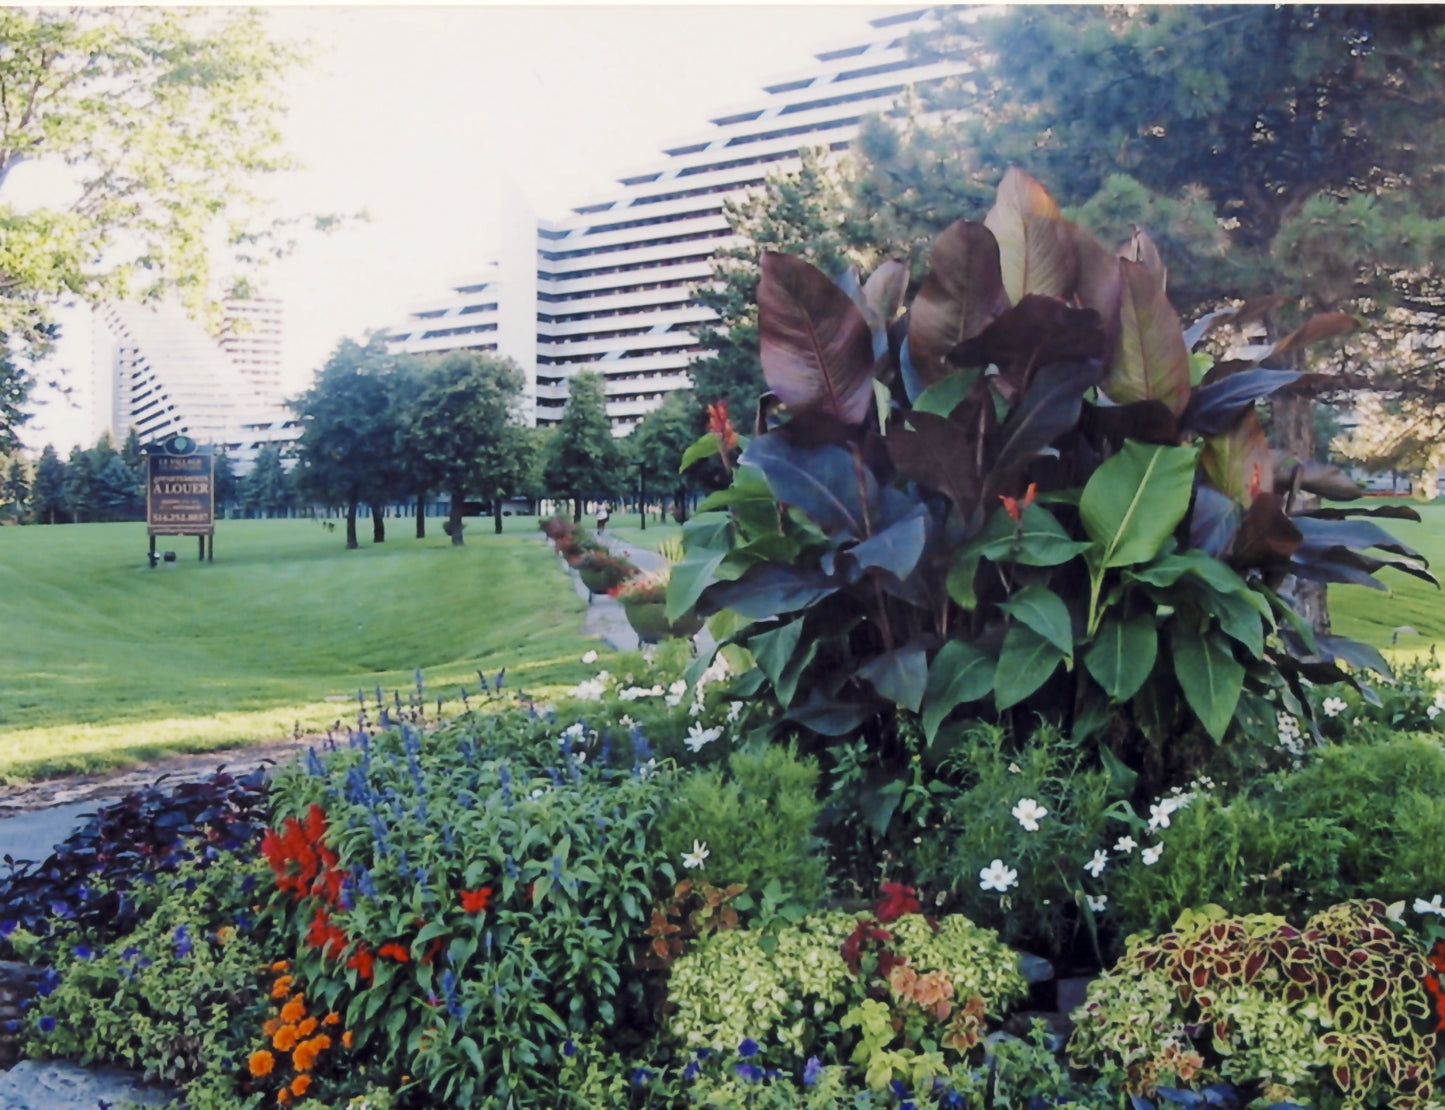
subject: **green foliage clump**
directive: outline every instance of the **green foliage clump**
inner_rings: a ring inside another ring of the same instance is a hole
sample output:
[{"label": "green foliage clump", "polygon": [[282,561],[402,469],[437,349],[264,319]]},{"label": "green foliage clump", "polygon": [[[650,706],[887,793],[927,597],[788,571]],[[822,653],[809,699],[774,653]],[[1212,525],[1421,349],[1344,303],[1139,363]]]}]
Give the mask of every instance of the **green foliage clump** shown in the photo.
[{"label": "green foliage clump", "polygon": [[274,787],[278,818],[292,814],[266,842],[279,885],[271,905],[300,950],[295,971],[306,995],[341,1013],[358,1049],[392,1079],[407,1073],[433,1104],[468,1105],[496,1100],[519,1107],[552,1107],[565,1039],[600,1027],[625,1040],[645,1031],[651,1019],[639,977],[626,975],[654,893],[676,878],[656,849],[651,827],[672,784],[667,770],[610,765],[603,752],[585,753],[557,724],[516,711],[479,718],[424,736],[409,728],[364,740],[318,764],[281,773]]},{"label": "green foliage clump", "polygon": [[1389,904],[1445,888],[1445,752],[1438,738],[1395,734],[1379,742],[1325,747],[1315,752],[1298,770],[1275,773],[1232,797],[1207,793],[1172,815],[1170,828],[1159,834],[1167,845],[1167,866],[1118,868],[1111,878],[1111,907],[1126,929],[1159,929],[1184,907],[1213,903],[1287,915],[1297,920],[1342,900],[1373,897]]},{"label": "green foliage clump", "polygon": [[676,862],[700,840],[710,851],[698,875],[718,887],[742,882],[755,896],[772,887],[786,900],[815,906],[826,890],[826,859],[815,831],[823,807],[817,796],[818,769],[814,760],[799,758],[794,750],[776,745],[734,750],[724,768],[707,768],[681,778],[657,824],[657,834],[668,859]]},{"label": "green foliage clump", "polygon": [[1400,1110],[1429,1105],[1437,1054],[1433,1036],[1424,1032],[1431,1014],[1423,983],[1429,969],[1420,951],[1390,930],[1382,902],[1344,902],[1312,917],[1301,931],[1272,915],[1229,917],[1217,907],[1184,914],[1173,931],[1154,938],[1132,937],[1125,957],[1090,988],[1087,1002],[1075,1013],[1076,1031],[1070,1045],[1071,1062],[1083,1068],[1107,1062],[1124,1069],[1129,1093],[1148,1095],[1160,1086],[1201,1085],[1220,1079],[1257,1087],[1269,1102],[1308,1100],[1353,1107],[1385,1102]]},{"label": "green foliage clump", "polygon": [[781,929],[774,935],[743,929],[714,932],[673,963],[668,983],[669,1001],[675,1008],[667,1028],[688,1048],[732,1049],[749,1036],[760,1043],[770,1058],[778,1045],[786,1055],[802,1058],[826,1032],[827,1019],[838,1017],[854,993],[854,979],[839,952],[858,922],[852,914],[834,912],[807,917],[794,926]]},{"label": "green foliage clump", "polygon": [[[261,869],[237,856],[203,869],[194,863],[183,864],[174,874],[161,874],[151,888],[137,894],[141,920],[133,931],[105,945],[75,943],[58,953],[35,1005],[26,1014],[23,1029],[25,1051],[31,1056],[73,1059],[84,1065],[101,1062],[139,1070],[146,1078],[187,1085],[193,1092],[220,1091],[235,1097],[249,1047],[266,1009],[266,985],[261,972],[271,958],[268,933],[255,931],[249,911]],[[23,955],[39,955],[19,944]]]},{"label": "green foliage clump", "polygon": [[[917,778],[901,803],[904,819],[896,848],[920,885],[946,894],[950,907],[997,931],[1011,944],[1052,952],[1068,948],[1079,926],[1083,896],[1098,887],[1083,868],[1094,850],[1105,845],[1111,818],[1118,816],[1122,790],[1104,771],[1091,768],[1084,752],[1053,728],[1042,727],[1015,750],[1005,746],[1002,728],[983,723],[954,732],[951,751],[931,776]],[[1017,883],[1005,892],[981,888],[980,873],[996,859],[1017,873]],[[1027,798],[1048,812],[1027,828],[1013,812]]]}]

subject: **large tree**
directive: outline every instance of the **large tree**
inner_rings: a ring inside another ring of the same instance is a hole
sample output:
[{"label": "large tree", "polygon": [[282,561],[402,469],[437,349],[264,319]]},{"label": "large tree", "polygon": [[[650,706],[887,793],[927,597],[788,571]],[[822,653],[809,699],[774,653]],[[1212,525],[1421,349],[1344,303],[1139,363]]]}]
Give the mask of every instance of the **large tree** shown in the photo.
[{"label": "large tree", "polygon": [[59,523],[68,509],[66,498],[67,475],[65,462],[60,459],[53,445],[46,444],[37,462],[31,497],[31,510],[33,518],[40,523],[47,524]]},{"label": "large tree", "polygon": [[22,456],[16,455],[10,458],[6,468],[3,489],[3,500],[17,518],[23,518],[28,508],[31,496],[31,476],[29,468]]},{"label": "large tree", "polygon": [[[184,10],[153,7],[78,9],[0,8],[0,285],[0,347],[36,353],[47,343],[51,308],[59,298],[153,297],[173,288],[198,313],[210,306],[217,283],[209,246],[219,232],[242,269],[276,246],[276,226],[264,224],[257,181],[284,166],[278,123],[284,110],[279,79],[299,59],[294,50],[265,34],[262,14],[237,10]],[[18,166],[36,159],[69,168],[75,189],[54,203],[21,210],[7,199],[4,185]],[[0,442],[11,436],[30,378],[14,359],[0,357]]]},{"label": "large tree", "polygon": [[616,497],[622,487],[623,473],[622,453],[612,433],[605,406],[604,379],[597,373],[583,372],[573,376],[569,383],[569,397],[560,420],[547,441],[543,475],[548,492],[556,498],[573,500],[575,521],[581,521],[583,500],[590,497]]},{"label": "large tree", "polygon": [[[647,489],[671,494],[675,513],[682,515],[690,479],[680,469],[683,456],[706,429],[705,409],[690,390],[670,393],[660,407],[647,415],[624,442],[630,466],[636,468],[642,493]],[[645,503],[639,510],[645,512]]]},{"label": "large tree", "polygon": [[238,482],[234,477],[232,465],[224,452],[217,456],[213,474],[218,510],[222,503],[222,478],[229,474],[228,484],[232,491],[239,489],[240,502],[245,511],[258,517],[268,517],[285,514],[290,508],[294,498],[293,483],[283,464],[280,448],[275,444],[266,444],[258,452],[245,476]]},{"label": "large tree", "polygon": [[420,375],[420,388],[406,410],[401,437],[411,466],[434,476],[438,488],[448,491],[451,501],[448,531],[453,545],[463,545],[463,508],[469,493],[491,503],[496,532],[502,532],[502,500],[522,486],[528,466],[527,436],[515,417],[523,386],[521,373],[512,361],[480,352],[460,351],[441,356],[424,367]]},{"label": "large tree", "polygon": [[292,403],[302,422],[302,433],[297,443],[299,487],[310,497],[326,504],[343,506],[346,517],[346,547],[357,548],[356,513],[360,504],[382,505],[398,492],[394,484],[398,469],[395,458],[398,447],[399,413],[393,403],[389,374],[393,361],[380,339],[372,338],[364,347],[349,339],[342,340],[309,390]]}]

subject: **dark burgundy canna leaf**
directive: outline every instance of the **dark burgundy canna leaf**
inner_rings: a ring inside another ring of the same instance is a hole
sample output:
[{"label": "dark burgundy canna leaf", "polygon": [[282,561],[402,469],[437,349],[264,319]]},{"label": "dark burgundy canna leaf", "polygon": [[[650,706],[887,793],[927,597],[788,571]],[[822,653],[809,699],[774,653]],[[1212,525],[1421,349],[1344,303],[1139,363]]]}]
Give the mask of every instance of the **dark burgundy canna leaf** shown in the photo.
[{"label": "dark burgundy canna leaf", "polygon": [[1013,410],[1000,430],[998,446],[993,455],[993,465],[985,487],[986,492],[998,487],[1000,482],[1077,424],[1084,394],[1098,382],[1100,367],[1096,362],[1073,362],[1046,366],[1039,371],[1028,391]]},{"label": "dark burgundy canna leaf", "polygon": [[1026,294],[1035,293],[1062,299],[1072,296],[1076,282],[1078,265],[1072,236],[1056,202],[1036,179],[1016,167],[1010,167],[998,187],[995,203],[983,222],[997,240],[1004,288],[1011,303],[1018,304]]},{"label": "dark burgundy canna leaf", "polygon": [[1297,381],[1302,376],[1300,371],[1256,369],[1231,375],[1224,379],[1193,390],[1181,419],[1184,427],[1204,435],[1222,434],[1230,427],[1244,408]]},{"label": "dark burgundy canna leaf", "polygon": [[779,500],[802,510],[835,540],[862,539],[869,534],[867,503],[877,498],[876,481],[867,469],[858,465],[850,451],[838,446],[805,447],[792,445],[782,435],[771,433],[754,439],[740,457],[740,464],[755,466],[762,471],[773,493]]},{"label": "dark burgundy canna leaf", "polygon": [[907,416],[905,425],[891,425],[885,443],[900,477],[946,495],[957,509],[960,517],[966,519],[972,514],[981,496],[982,484],[976,440],[958,422],[929,413],[914,411]]},{"label": "dark burgundy canna leaf", "polygon": [[1106,340],[1098,315],[1091,309],[1074,309],[1050,297],[1030,295],[1001,315],[980,334],[951,352],[950,361],[956,366],[976,366],[997,365],[1016,388],[1023,386],[1034,369],[1052,363],[1102,359]]},{"label": "dark burgundy canna leaf", "polygon": [[1084,417],[1111,442],[1117,443],[1127,439],[1165,446],[1177,445],[1181,439],[1176,417],[1165,404],[1156,400],[1144,400],[1122,405],[1101,404],[1091,405]]},{"label": "dark burgundy canna leaf", "polygon": [[1157,278],[1143,263],[1122,260],[1120,264],[1123,280],[1119,338],[1110,368],[1101,388],[1111,399],[1119,404],[1148,399],[1161,400],[1176,416],[1184,411],[1190,391],[1189,354],[1178,319]]},{"label": "dark burgundy canna leaf", "polygon": [[1194,504],[1190,524],[1189,544],[1216,558],[1222,558],[1236,535],[1243,512],[1231,498],[1209,486],[1200,484],[1196,487]]},{"label": "dark burgundy canna leaf", "polygon": [[873,402],[873,339],[862,313],[844,291],[812,265],[796,257],[768,251],[762,257],[758,298],[761,365],[768,385],[793,414],[823,410],[851,427],[864,422]]},{"label": "dark burgundy canna leaf", "polygon": [[1245,512],[1236,537],[1233,551],[1228,560],[1237,570],[1253,568],[1277,569],[1290,560],[1303,542],[1303,536],[1295,524],[1283,511],[1283,498],[1271,492],[1262,492],[1255,496]]},{"label": "dark burgundy canna leaf", "polygon": [[1001,277],[998,245],[992,233],[981,224],[960,220],[944,230],[935,241],[930,259],[931,271],[910,307],[907,352],[920,384],[925,388],[954,370],[944,362],[946,357],[955,347],[979,334],[1010,305]]}]

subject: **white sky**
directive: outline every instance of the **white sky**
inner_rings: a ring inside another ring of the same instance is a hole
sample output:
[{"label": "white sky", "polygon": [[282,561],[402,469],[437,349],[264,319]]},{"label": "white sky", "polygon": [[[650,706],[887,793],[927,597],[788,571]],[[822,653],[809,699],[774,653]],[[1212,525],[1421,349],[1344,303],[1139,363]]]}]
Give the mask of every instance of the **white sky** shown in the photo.
[{"label": "white sky", "polygon": [[[309,40],[316,59],[289,80],[288,147],[307,168],[276,182],[278,213],[367,211],[371,218],[326,236],[308,235],[290,258],[273,265],[260,284],[287,303],[287,381],[300,390],[340,338],[400,322],[407,309],[446,292],[451,281],[477,272],[494,254],[498,240],[498,194],[503,173],[510,173],[541,217],[555,217],[608,191],[614,178],[655,159],[662,147],[706,129],[709,116],[759,100],[764,82],[808,67],[814,52],[852,40],[870,17],[907,6],[757,3],[640,5],[297,6],[266,9],[279,37]],[[86,417],[60,404],[46,404],[25,438],[34,444],[94,438]],[[83,391],[85,373],[71,375]]]}]

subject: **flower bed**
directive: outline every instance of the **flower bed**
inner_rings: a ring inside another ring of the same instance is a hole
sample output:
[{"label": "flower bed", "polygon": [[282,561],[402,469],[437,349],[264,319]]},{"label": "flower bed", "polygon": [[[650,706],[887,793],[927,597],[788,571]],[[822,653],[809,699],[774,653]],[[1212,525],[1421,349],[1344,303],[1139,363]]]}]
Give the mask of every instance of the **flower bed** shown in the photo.
[{"label": "flower bed", "polygon": [[[20,1030],[29,1054],[125,1064],[183,1085],[191,1107],[492,1106],[948,1107],[1064,1100],[1104,1108],[1129,1095],[1155,1106],[1192,1097],[1398,1107],[1428,1106],[1445,1022],[1445,938],[1438,897],[1325,905],[1305,888],[1286,899],[1313,917],[1260,916],[1240,891],[1234,919],[1219,910],[1184,914],[1174,929],[1131,940],[1119,966],[1092,988],[1065,1058],[1054,1030],[1028,1021],[1049,990],[1026,985],[1005,936],[1077,971],[1079,935],[1109,963],[1147,890],[1151,916],[1183,910],[1155,880],[1190,875],[1196,821],[1217,822],[1219,807],[1332,789],[1335,762],[1356,751],[1383,773],[1393,760],[1424,786],[1445,767],[1438,739],[1398,740],[1370,723],[1434,695],[1427,685],[1378,711],[1349,700],[1339,719],[1357,730],[1352,744],[1283,765],[1256,793],[1207,784],[1136,810],[1059,753],[1067,747],[1046,732],[1021,749],[986,731],[900,801],[898,822],[882,838],[835,810],[855,785],[791,747],[756,742],[772,711],[732,697],[748,680],[718,663],[689,683],[664,659],[620,656],[554,711],[509,707],[434,730],[365,731],[278,774],[263,798],[266,832],[214,847],[190,838],[150,873],[116,850],[114,875],[80,862],[99,898],[124,888],[131,916],[113,923],[62,911],[0,923],[15,953],[50,965]],[[871,840],[876,860],[912,881],[853,886],[838,839]],[[1341,814],[1403,844],[1418,831],[1379,808]],[[1340,877],[1329,897],[1386,897],[1400,877]]]}]

